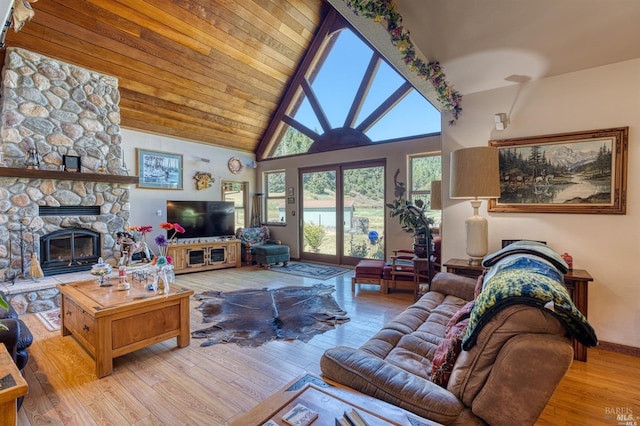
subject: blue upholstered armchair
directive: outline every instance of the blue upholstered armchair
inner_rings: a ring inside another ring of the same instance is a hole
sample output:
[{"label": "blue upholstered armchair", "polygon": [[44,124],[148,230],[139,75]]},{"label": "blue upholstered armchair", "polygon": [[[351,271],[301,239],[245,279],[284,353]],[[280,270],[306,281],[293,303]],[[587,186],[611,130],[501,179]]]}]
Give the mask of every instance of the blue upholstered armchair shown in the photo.
[{"label": "blue upholstered armchair", "polygon": [[255,260],[255,248],[259,246],[268,245],[280,245],[282,241],[270,239],[270,229],[266,226],[260,226],[262,227],[246,228],[238,228],[236,231],[236,238],[240,240],[241,244],[241,258],[243,263],[250,266]]}]

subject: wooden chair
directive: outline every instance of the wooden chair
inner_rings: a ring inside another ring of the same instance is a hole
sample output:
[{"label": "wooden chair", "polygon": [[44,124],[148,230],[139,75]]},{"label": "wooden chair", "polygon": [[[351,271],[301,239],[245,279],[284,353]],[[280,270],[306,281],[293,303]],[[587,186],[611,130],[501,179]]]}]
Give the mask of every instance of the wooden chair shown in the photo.
[{"label": "wooden chair", "polygon": [[390,283],[389,288],[396,289],[398,281],[407,282],[411,282],[413,287],[414,277],[414,264],[413,259],[415,255],[413,250],[405,249],[398,249],[393,251],[395,255],[391,256],[390,271],[389,270],[390,278]]}]

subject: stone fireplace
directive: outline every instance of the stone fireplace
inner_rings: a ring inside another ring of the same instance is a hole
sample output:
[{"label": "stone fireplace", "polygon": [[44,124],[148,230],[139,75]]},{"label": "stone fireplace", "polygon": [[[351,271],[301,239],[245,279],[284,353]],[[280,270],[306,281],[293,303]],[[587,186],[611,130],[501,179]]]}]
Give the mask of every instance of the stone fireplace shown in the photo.
[{"label": "stone fireplace", "polygon": [[[104,75],[18,48],[7,48],[5,62],[2,71],[0,147],[0,162],[4,162],[0,177],[0,271],[28,272],[31,253],[38,253],[46,275],[64,273],[78,267],[89,269],[99,256],[114,263],[115,233],[126,228],[129,217],[129,181],[116,178],[128,176],[122,157],[118,82],[116,78]],[[81,173],[62,172],[63,156],[81,157]],[[34,168],[32,158],[34,150],[39,164]],[[65,247],[70,253],[60,254]],[[87,207],[93,210],[76,210]]]}]

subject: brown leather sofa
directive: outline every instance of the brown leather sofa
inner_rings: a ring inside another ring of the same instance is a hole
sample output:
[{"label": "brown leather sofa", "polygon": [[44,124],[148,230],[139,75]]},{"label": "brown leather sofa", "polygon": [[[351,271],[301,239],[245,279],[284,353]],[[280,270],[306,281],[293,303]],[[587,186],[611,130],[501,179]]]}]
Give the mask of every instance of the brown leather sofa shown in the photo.
[{"label": "brown leather sofa", "polygon": [[470,349],[460,351],[452,363],[448,382],[444,387],[432,381],[434,358],[445,339],[448,321],[460,312],[476,295],[476,280],[443,272],[436,275],[427,294],[386,325],[359,349],[341,346],[327,350],[321,360],[321,372],[327,378],[410,411],[420,416],[442,424],[472,425],[489,424],[493,425],[534,424],[572,362],[573,356],[572,341],[560,320],[547,309],[525,304],[513,304],[502,308],[484,323]]}]

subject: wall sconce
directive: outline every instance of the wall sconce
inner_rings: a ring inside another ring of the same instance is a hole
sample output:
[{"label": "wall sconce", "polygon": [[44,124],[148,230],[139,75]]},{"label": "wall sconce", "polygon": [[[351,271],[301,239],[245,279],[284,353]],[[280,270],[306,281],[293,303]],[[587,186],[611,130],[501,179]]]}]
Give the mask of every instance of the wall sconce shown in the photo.
[{"label": "wall sconce", "polygon": [[506,113],[498,113],[494,115],[495,129],[498,130],[504,130],[508,127],[509,123],[509,119]]}]

